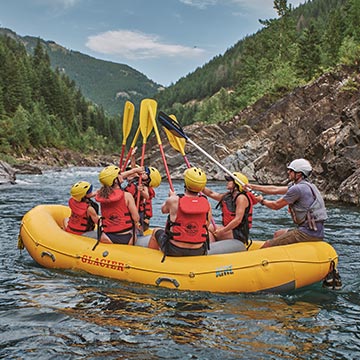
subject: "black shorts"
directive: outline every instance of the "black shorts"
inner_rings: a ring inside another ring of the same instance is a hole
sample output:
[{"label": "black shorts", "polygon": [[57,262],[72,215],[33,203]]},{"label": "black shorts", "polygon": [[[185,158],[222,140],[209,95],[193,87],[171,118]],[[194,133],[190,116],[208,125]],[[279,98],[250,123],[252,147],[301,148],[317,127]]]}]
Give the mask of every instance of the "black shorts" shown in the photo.
[{"label": "black shorts", "polygon": [[246,245],[248,244],[248,236],[247,236],[244,234],[243,233],[240,229],[233,229],[233,238],[241,241],[242,242]]},{"label": "black shorts", "polygon": [[132,237],[132,232],[128,233],[105,233],[114,244],[128,244]]},{"label": "black shorts", "polygon": [[178,247],[170,242],[167,235],[163,229],[158,229],[155,233],[155,237],[162,252],[168,256],[180,257],[183,256],[197,256],[206,255],[207,252],[206,243],[203,244],[203,246],[197,249],[184,248]]}]

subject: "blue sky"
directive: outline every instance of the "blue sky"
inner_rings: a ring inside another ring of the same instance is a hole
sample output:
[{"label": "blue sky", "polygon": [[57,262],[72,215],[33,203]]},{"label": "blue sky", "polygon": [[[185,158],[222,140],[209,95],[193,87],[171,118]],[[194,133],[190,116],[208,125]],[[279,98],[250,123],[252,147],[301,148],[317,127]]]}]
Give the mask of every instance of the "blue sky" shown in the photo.
[{"label": "blue sky", "polygon": [[[0,5],[0,26],[9,28],[22,36],[28,35],[54,41],[68,49],[78,51],[100,59],[126,64],[141,72],[154,81],[167,86],[211,60],[215,56],[221,54],[247,35],[255,33],[261,26],[257,19],[267,19],[277,17],[273,5],[273,0],[8,0],[1,0]],[[306,0],[288,0],[288,4],[296,7]]]}]

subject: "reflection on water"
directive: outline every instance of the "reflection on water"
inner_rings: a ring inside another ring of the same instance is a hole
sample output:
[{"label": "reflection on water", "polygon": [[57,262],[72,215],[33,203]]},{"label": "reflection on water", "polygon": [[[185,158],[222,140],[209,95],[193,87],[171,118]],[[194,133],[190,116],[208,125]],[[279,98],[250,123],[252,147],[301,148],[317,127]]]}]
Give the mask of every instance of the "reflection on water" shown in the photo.
[{"label": "reflection on water", "polygon": [[[0,188],[0,222],[3,232],[0,248],[0,333],[0,358],[19,359],[200,359],[357,359],[360,355],[359,321],[360,307],[360,268],[358,257],[360,241],[359,208],[329,205],[330,220],[326,229],[326,237],[340,255],[339,269],[344,285],[340,291],[330,291],[317,285],[285,295],[268,295],[218,294],[178,291],[116,281],[93,276],[80,272],[41,269],[24,250],[20,255],[16,248],[19,225],[24,212],[41,203],[67,204],[70,186],[78,180],[89,180],[98,188],[98,168],[75,168],[60,172],[48,172],[41,176],[22,176],[17,185]],[[253,239],[267,239],[279,227],[291,225],[286,211],[271,211],[257,205],[254,212]],[[168,184],[164,181],[158,190],[154,205],[158,210],[168,191]],[[153,225],[164,225],[165,217],[156,210]],[[215,190],[224,191],[224,183],[211,183]],[[174,182],[176,189],[182,192],[182,183]],[[214,209],[216,220],[220,222],[220,213]]]}]

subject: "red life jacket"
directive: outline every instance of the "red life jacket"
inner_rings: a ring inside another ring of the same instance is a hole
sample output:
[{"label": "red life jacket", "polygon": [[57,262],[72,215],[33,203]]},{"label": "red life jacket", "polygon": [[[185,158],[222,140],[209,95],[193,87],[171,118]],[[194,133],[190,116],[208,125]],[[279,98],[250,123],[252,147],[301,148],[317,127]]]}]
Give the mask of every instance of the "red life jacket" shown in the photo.
[{"label": "red life jacket", "polygon": [[136,200],[137,192],[138,192],[137,188],[138,184],[137,185],[137,180],[132,180],[131,182],[130,180],[124,190],[130,193],[131,193],[135,200]]},{"label": "red life jacket", "polygon": [[82,201],[79,202],[72,198],[70,198],[68,203],[71,210],[71,214],[65,231],[76,234],[81,234],[85,232],[94,230],[95,225],[91,218],[87,214],[87,210],[90,205],[88,202]]},{"label": "red life jacket", "polygon": [[130,213],[125,201],[124,191],[120,189],[114,189],[108,198],[104,198],[97,194],[95,199],[101,204],[101,212],[103,219],[103,227],[105,233],[119,232],[123,232],[129,230],[133,228],[133,221]]},{"label": "red life jacket", "polygon": [[248,192],[239,192],[233,197],[232,193],[228,191],[220,202],[222,211],[222,222],[225,227],[231,220],[233,220],[236,214],[236,201],[239,195],[244,195],[247,197],[249,204],[245,210],[243,218],[241,222],[237,227],[233,229],[233,233],[234,237],[238,238],[247,242],[249,234],[249,230],[251,229],[252,225],[253,203],[256,200],[251,197]]},{"label": "red life jacket", "polygon": [[[125,188],[125,192],[126,191],[132,194],[133,198],[134,196],[135,203],[137,203],[137,197],[139,196],[138,185],[138,179],[133,179],[135,180],[131,180]],[[143,212],[144,214],[148,199],[144,199],[141,197],[140,196],[139,207],[139,213],[142,212]],[[146,186],[146,184],[142,184],[145,186]]]},{"label": "red life jacket", "polygon": [[149,198],[144,201],[144,212],[145,218],[149,218],[148,219],[152,218],[153,214],[152,204],[152,200],[155,196],[155,192],[153,188],[151,187],[148,188],[149,192]]},{"label": "red life jacket", "polygon": [[168,217],[167,231],[171,239],[186,243],[203,243],[207,241],[208,237],[207,225],[208,213],[210,209],[210,205],[206,197],[202,195],[198,195],[197,197],[191,197],[182,195],[179,195],[178,209],[175,221],[173,223]]}]

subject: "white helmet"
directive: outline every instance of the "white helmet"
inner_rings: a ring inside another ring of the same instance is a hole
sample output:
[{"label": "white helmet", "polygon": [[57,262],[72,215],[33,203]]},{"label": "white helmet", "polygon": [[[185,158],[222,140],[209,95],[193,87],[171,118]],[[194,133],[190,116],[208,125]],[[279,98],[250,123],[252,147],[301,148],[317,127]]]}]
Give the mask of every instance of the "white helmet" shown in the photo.
[{"label": "white helmet", "polygon": [[310,163],[306,159],[300,158],[302,159],[296,159],[291,162],[288,166],[287,168],[294,171],[295,172],[300,172],[306,177],[307,177],[311,174],[312,170],[312,167]]}]

